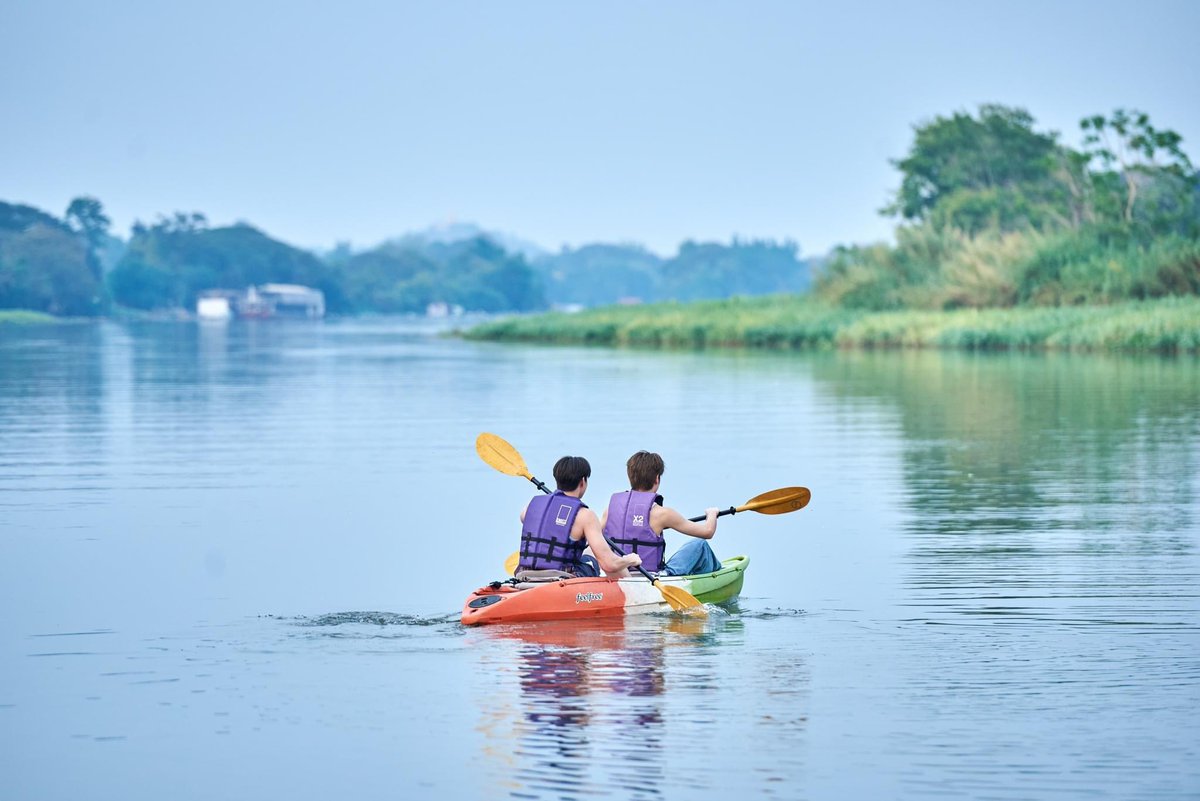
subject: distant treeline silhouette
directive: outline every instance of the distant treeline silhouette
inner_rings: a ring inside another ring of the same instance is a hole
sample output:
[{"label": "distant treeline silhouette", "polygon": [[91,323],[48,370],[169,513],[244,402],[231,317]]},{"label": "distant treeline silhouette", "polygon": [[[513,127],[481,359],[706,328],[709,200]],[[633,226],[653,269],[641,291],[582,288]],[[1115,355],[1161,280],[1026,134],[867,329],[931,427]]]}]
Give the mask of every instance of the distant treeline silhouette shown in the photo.
[{"label": "distant treeline silhouette", "polygon": [[299,283],[322,289],[331,313],[421,313],[433,302],[485,312],[514,312],[638,302],[683,301],[806,292],[812,281],[815,297],[832,307],[864,310],[939,309],[1096,304],[1200,293],[1200,179],[1175,132],[1156,128],[1145,113],[1122,110],[1081,120],[1082,144],[1077,150],[1060,142],[1058,134],[1038,131],[1027,110],[986,104],[975,114],[960,112],[917,125],[908,155],[894,162],[901,175],[900,187],[883,213],[898,219],[896,243],[839,247],[825,260],[801,260],[796,243],[734,240],[728,244],[687,242],[665,260],[638,245],[596,244],[551,254],[508,249],[492,235],[469,235],[447,241],[408,236],[357,252],[344,245],[320,255],[279,242],[246,223],[211,229],[202,213],[176,213],[151,225],[135,224],[127,242],[114,236],[99,199],[75,198],[61,219],[29,206],[0,203],[0,309],[27,309],[61,315],[96,315],[121,307],[145,310],[193,309],[199,291],[271,283]]}]

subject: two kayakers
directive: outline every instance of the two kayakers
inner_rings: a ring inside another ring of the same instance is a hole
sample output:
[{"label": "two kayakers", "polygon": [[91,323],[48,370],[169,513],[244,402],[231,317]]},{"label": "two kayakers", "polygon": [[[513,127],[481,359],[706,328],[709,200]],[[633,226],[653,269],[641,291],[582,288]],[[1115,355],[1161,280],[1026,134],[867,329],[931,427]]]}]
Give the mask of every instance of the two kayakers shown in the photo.
[{"label": "two kayakers", "polygon": [[[555,465],[553,471],[557,489],[553,494],[534,496],[521,513],[522,531],[520,554],[517,573],[542,570],[558,570],[577,576],[598,576],[602,569],[606,575],[620,578],[628,576],[628,568],[640,565],[642,560],[635,552],[618,557],[604,539],[600,522],[593,511],[581,502],[591,474],[590,464],[584,457],[564,456]],[[584,555],[585,547],[591,547],[592,555]]]},{"label": "two kayakers", "polygon": [[[671,507],[664,507],[662,497],[658,492],[665,466],[661,455],[640,450],[627,461],[627,473],[631,486],[630,490],[614,494],[601,519],[603,535],[624,552],[638,554],[646,570],[666,575],[693,575],[717,571],[722,566],[707,541],[716,534],[718,507],[705,509],[705,521],[693,523]],[[663,532],[667,527],[692,538],[669,558],[665,559],[665,543]]]}]

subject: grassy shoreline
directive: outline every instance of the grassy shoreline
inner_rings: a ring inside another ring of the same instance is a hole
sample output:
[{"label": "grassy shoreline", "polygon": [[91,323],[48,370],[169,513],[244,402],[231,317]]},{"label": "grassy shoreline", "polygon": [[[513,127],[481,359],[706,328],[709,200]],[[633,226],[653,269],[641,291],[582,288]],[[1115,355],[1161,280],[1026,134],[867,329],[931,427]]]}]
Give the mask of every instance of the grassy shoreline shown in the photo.
[{"label": "grassy shoreline", "polygon": [[20,309],[0,309],[0,325],[7,324],[39,324],[59,322],[64,319],[42,312]]},{"label": "grassy shoreline", "polygon": [[755,348],[789,350],[820,348],[951,348],[977,350],[1053,350],[1125,352],[1200,353],[1200,296],[1176,297],[1099,306],[1027,307],[941,311],[914,310],[875,312],[834,307],[805,296],[774,296],[681,304],[667,303],[628,307],[605,307],[572,314],[556,313],[499,319],[467,330],[462,335],[471,340],[675,348]]}]

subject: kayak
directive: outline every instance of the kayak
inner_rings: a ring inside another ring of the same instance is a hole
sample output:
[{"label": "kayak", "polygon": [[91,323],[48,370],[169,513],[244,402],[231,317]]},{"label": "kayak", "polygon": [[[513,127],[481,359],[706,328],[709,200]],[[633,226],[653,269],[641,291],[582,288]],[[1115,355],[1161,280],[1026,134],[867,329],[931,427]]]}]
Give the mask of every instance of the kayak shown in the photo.
[{"label": "kayak", "polygon": [[[666,611],[670,610],[660,590],[643,576],[632,576],[628,578],[583,577],[524,583],[494,582],[475,591],[465,600],[460,620],[464,625],[606,618]],[[722,603],[736,598],[740,593],[749,559],[743,555],[723,560],[721,569],[715,572],[686,576],[662,576],[660,584],[682,588],[703,603]]]}]

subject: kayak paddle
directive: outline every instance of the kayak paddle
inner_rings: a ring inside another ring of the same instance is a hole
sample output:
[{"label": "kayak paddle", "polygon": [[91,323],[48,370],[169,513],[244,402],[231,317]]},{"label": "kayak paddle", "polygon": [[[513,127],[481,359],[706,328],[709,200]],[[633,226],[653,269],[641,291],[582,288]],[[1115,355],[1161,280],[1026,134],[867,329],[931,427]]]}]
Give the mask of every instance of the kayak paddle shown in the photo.
[{"label": "kayak paddle", "polygon": [[[477,437],[476,446],[478,453],[485,463],[502,473],[526,478],[547,494],[552,494],[551,490],[543,483],[532,476],[519,452],[510,444],[498,436],[484,432]],[[664,599],[673,610],[697,609],[698,613],[707,614],[701,602],[682,588],[666,585],[646,571],[639,565],[635,569],[662,593]],[[624,554],[605,538],[611,549],[620,556]],[[515,555],[519,561],[519,555],[515,554],[506,561],[506,568]]]},{"label": "kayak paddle", "polygon": [[[763,514],[774,515],[787,513],[804,508],[808,503],[811,497],[810,491],[804,487],[787,487],[774,490],[755,496],[742,505],[719,511],[717,516],[731,515],[746,511],[753,511]],[[705,514],[688,519],[693,522],[699,522],[705,520]]]},{"label": "kayak paddle", "polygon": [[477,453],[484,462],[498,471],[507,475],[523,477],[535,484],[541,491],[547,494],[552,494],[552,490],[530,473],[520,453],[510,444],[499,436],[487,432],[479,434],[476,441]]}]

